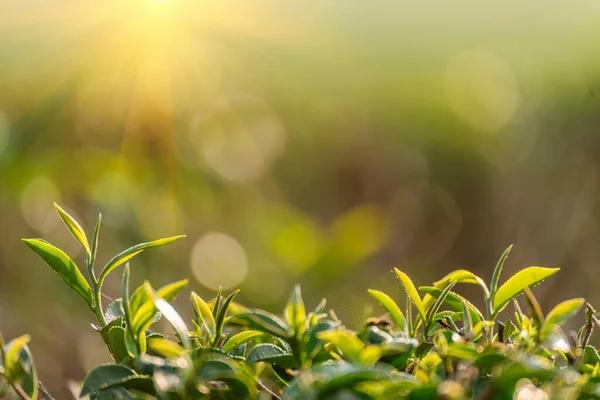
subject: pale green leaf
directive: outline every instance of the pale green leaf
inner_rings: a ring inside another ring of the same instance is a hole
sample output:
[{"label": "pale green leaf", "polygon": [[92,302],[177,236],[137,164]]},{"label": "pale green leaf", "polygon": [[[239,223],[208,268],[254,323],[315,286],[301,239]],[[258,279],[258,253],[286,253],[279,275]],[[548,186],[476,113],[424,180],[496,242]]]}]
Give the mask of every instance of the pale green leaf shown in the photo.
[{"label": "pale green leaf", "polygon": [[420,297],[412,281],[406,274],[395,268],[394,270],[406,292],[409,297],[414,305],[423,321],[427,320],[426,319],[426,314],[424,306]]},{"label": "pale green leaf", "polygon": [[493,301],[493,315],[497,315],[510,301],[522,293],[525,288],[530,288],[540,283],[550,276],[558,272],[559,268],[529,267],[518,272],[506,281],[498,290],[494,296]]},{"label": "pale green leaf", "polygon": [[215,320],[213,314],[211,310],[201,297],[196,294],[197,293],[192,292],[191,297],[193,308],[197,318],[204,326],[209,336],[210,340],[214,339],[216,328]]},{"label": "pale green leaf", "polygon": [[62,220],[69,230],[84,249],[89,260],[91,256],[91,252],[87,237],[84,231],[77,221],[58,205],[59,204],[54,203],[54,207]]},{"label": "pale green leaf", "polygon": [[65,253],[61,250],[45,241],[40,239],[23,239],[23,241],[49,265],[60,277],[84,299],[90,309],[93,309],[92,291],[89,285],[72,259]]},{"label": "pale green leaf", "polygon": [[294,331],[296,338],[301,338],[306,328],[306,309],[302,298],[300,286],[296,285],[293,290],[289,300],[284,311],[285,318]]},{"label": "pale green leaf", "polygon": [[404,330],[406,325],[406,321],[404,316],[402,312],[398,306],[391,297],[384,293],[380,291],[369,289],[368,292],[374,299],[378,301],[385,310],[389,313],[391,317],[396,323],[400,329]]},{"label": "pale green leaf", "polygon": [[337,329],[333,330],[328,330],[317,333],[317,338],[325,342],[329,342],[336,346],[340,350],[344,357],[350,361],[358,362],[360,358],[360,354],[365,346],[355,333],[346,329]]},{"label": "pale green leaf", "polygon": [[161,246],[168,244],[185,237],[185,235],[180,235],[178,236],[160,239],[153,241],[139,244],[129,248],[120,253],[111,259],[106,265],[101,272],[99,277],[99,281],[103,281],[106,276],[113,270],[120,265],[124,263],[136,255],[149,248]]},{"label": "pale green leaf", "polygon": [[568,300],[561,303],[556,306],[549,312],[544,321],[542,331],[546,335],[556,325],[560,326],[575,315],[583,306],[586,300],[582,298],[576,298],[574,299]]}]

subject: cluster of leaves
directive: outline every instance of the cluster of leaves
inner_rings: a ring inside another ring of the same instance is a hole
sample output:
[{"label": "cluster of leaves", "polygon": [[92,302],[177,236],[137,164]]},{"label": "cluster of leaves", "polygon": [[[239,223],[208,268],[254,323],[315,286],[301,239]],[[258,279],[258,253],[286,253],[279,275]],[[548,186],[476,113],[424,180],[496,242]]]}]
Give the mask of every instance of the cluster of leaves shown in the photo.
[{"label": "cluster of leaves", "polygon": [[[112,258],[96,277],[95,264],[101,218],[98,219],[91,246],[81,226],[57,205],[58,213],[85,251],[89,282],[67,254],[42,239],[24,240],[85,302],[97,319],[97,329],[115,363],[95,367],[82,382],[79,397],[93,399],[242,399],[246,398],[321,399],[497,399],[600,398],[600,355],[589,343],[593,329],[598,322],[593,308],[587,304],[585,324],[577,333],[566,334],[561,327],[585,306],[582,297],[564,301],[544,315],[530,288],[556,273],[559,269],[526,267],[499,286],[500,277],[510,246],[497,263],[489,287],[481,278],[466,270],[454,271],[432,285],[417,288],[406,274],[396,269],[395,273],[407,293],[404,312],[391,297],[381,291],[369,290],[370,294],[389,314],[382,318],[370,318],[357,332],[346,328],[332,310],[325,312],[326,303],[324,299],[311,311],[307,310],[298,287],[294,288],[281,317],[259,309],[249,309],[234,302],[237,291],[225,296],[219,291],[213,299],[206,301],[192,291],[191,300],[195,318],[187,324],[169,303],[187,284],[186,279],[155,290],[148,281],[129,293],[130,259],[146,249],[170,243],[181,236],[135,245]],[[51,398],[39,383],[34,363],[27,345],[29,337],[24,335],[7,343],[0,337],[0,374],[21,399]],[[102,286],[107,275],[124,263],[121,298],[102,308]],[[485,307],[484,312],[453,290],[457,284],[473,284],[481,287]],[[164,317],[174,329],[172,337],[153,331],[153,323]],[[514,307],[514,319],[500,320],[499,313],[512,303]],[[523,294],[528,308],[524,311],[515,299]]]}]

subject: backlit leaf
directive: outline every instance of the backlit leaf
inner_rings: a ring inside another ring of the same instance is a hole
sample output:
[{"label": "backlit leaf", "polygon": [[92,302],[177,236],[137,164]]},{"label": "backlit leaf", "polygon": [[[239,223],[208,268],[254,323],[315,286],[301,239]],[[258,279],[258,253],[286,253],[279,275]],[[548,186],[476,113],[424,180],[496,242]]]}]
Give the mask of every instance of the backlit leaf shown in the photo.
[{"label": "backlit leaf", "polygon": [[242,344],[245,343],[254,338],[260,336],[264,334],[263,332],[250,330],[240,332],[229,338],[222,348],[223,352],[228,353],[236,348]]},{"label": "backlit leaf", "polygon": [[160,239],[153,241],[139,244],[129,248],[120,253],[111,259],[106,265],[101,272],[99,277],[99,281],[103,281],[103,280],[110,272],[136,255],[149,248],[161,246],[168,244],[185,237],[185,235],[181,235],[172,237]]},{"label": "backlit leaf", "polygon": [[58,205],[59,204],[54,203],[54,207],[62,220],[72,234],[81,245],[86,253],[88,260],[91,256],[91,252],[87,237],[84,231],[77,221]]},{"label": "backlit leaf", "polygon": [[530,288],[540,283],[550,276],[558,272],[559,268],[529,267],[518,272],[506,281],[498,290],[494,296],[493,301],[493,315],[497,315],[510,301],[522,293],[525,288]]},{"label": "backlit leaf", "polygon": [[391,317],[396,323],[400,329],[404,330],[406,326],[406,321],[404,316],[402,312],[398,306],[391,297],[384,293],[380,291],[369,289],[368,291],[371,296],[378,301],[385,310],[389,313]]},{"label": "backlit leaf", "polygon": [[211,310],[201,297],[192,291],[191,298],[194,312],[199,320],[204,326],[209,335],[210,339],[213,340],[215,335],[216,327],[214,317]]},{"label": "backlit leaf", "polygon": [[24,242],[48,264],[60,277],[84,299],[91,310],[93,307],[92,292],[89,285],[71,258],[63,251],[43,240],[37,239],[23,239]]},{"label": "backlit leaf", "polygon": [[406,274],[395,268],[394,270],[406,292],[417,310],[423,321],[427,320],[426,319],[426,313],[421,299],[412,281]]},{"label": "backlit leaf", "polygon": [[548,314],[545,319],[543,325],[542,332],[546,334],[556,325],[561,325],[574,316],[583,306],[586,300],[582,298],[577,298],[569,300],[563,302],[554,307]]}]

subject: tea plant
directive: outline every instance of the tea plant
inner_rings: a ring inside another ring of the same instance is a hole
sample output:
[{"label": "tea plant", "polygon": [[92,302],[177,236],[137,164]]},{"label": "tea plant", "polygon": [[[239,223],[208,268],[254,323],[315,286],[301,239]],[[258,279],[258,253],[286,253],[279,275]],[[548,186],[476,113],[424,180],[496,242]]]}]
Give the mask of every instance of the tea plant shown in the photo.
[{"label": "tea plant", "polygon": [[[41,239],[24,239],[25,243],[35,252],[82,298],[98,323],[94,327],[102,338],[115,363],[95,367],[82,382],[79,397],[95,400],[110,399],[358,399],[600,399],[600,354],[589,344],[594,327],[598,322],[595,310],[581,298],[564,301],[545,314],[530,289],[558,272],[556,268],[530,267],[523,269],[500,285],[501,272],[511,248],[502,253],[489,283],[467,270],[457,270],[428,286],[417,287],[405,273],[395,268],[395,274],[406,293],[406,306],[401,308],[393,298],[377,289],[367,291],[388,314],[382,318],[369,318],[358,331],[345,327],[332,310],[327,311],[324,299],[312,310],[304,304],[299,286],[295,287],[280,317],[260,309],[250,309],[234,302],[237,290],[226,296],[220,291],[209,302],[192,292],[190,297],[195,318],[186,323],[169,302],[185,288],[187,280],[178,281],[155,290],[148,281],[131,292],[129,286],[130,260],[144,250],[170,243],[183,237],[178,236],[136,245],[116,255],[96,274],[96,258],[101,220],[99,216],[91,243],[80,225],[56,204],[59,216],[86,252],[87,280],[68,254]],[[0,386],[0,394],[10,392],[22,399],[52,399],[39,382],[34,362],[28,347],[29,336],[21,336],[6,343],[0,334],[0,375],[8,385]],[[106,277],[122,266],[121,297],[103,308],[102,289]],[[461,283],[480,286],[485,307],[483,312],[453,289]],[[561,328],[585,306],[585,323],[577,333],[568,334]],[[175,334],[167,336],[153,330],[153,324],[165,317]],[[514,319],[500,319],[499,314],[512,303]],[[524,311],[516,300],[522,294],[527,305]]]}]

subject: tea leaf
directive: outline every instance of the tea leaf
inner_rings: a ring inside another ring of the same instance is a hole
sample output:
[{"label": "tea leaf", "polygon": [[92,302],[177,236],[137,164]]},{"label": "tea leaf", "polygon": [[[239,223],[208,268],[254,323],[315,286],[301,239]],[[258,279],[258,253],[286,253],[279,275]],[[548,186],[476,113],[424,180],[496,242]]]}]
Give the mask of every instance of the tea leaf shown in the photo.
[{"label": "tea leaf", "polygon": [[263,310],[251,310],[233,316],[229,321],[231,323],[247,327],[254,330],[258,330],[281,338],[288,339],[288,325],[278,317]]},{"label": "tea leaf", "polygon": [[201,321],[208,333],[210,340],[214,340],[216,330],[216,326],[214,318],[211,310],[208,306],[196,293],[192,292],[191,297],[193,308],[197,318]]},{"label": "tea leaf", "polygon": [[215,347],[221,339],[221,336],[223,331],[223,327],[226,315],[230,304],[233,299],[240,291],[239,289],[230,294],[224,301],[218,312],[217,316],[215,319],[215,335],[213,343],[213,347]]},{"label": "tea leaf", "polygon": [[284,312],[288,324],[293,330],[296,338],[301,338],[306,328],[306,309],[302,298],[300,286],[296,285],[293,290]]},{"label": "tea leaf", "polygon": [[380,291],[369,289],[368,291],[370,295],[378,301],[381,305],[390,315],[399,327],[400,329],[404,330],[406,325],[406,321],[404,316],[398,306],[391,297],[384,293]]},{"label": "tea leaf", "polygon": [[91,260],[90,260],[92,265],[95,263],[97,252],[99,237],[99,233],[102,219],[102,215],[100,214],[99,214],[95,228],[94,233],[91,249]]},{"label": "tea leaf", "polygon": [[192,349],[187,327],[181,317],[176,311],[166,300],[154,296],[154,302],[159,311],[160,311],[169,322],[174,329],[178,335],[185,349]]},{"label": "tea leaf", "polygon": [[412,281],[406,274],[395,268],[394,270],[401,283],[412,302],[415,306],[417,310],[423,321],[427,320],[426,319],[426,313],[423,304],[419,295]]},{"label": "tea leaf", "polygon": [[179,281],[168,284],[158,289],[156,293],[158,297],[162,298],[169,302],[175,299],[176,296],[186,287],[189,282],[188,278]]},{"label": "tea leaf", "polygon": [[107,335],[109,348],[112,356],[116,362],[120,363],[127,359],[129,355],[125,341],[125,329],[121,327],[114,327],[109,330]]},{"label": "tea leaf", "polygon": [[4,354],[4,363],[5,373],[9,378],[15,375],[17,365],[18,365],[21,353],[21,351],[32,338],[28,335],[23,335],[10,341],[5,345]]},{"label": "tea leaf", "polygon": [[93,309],[92,291],[89,285],[71,258],[66,253],[43,240],[39,239],[23,239],[26,245],[28,246],[46,262],[60,277],[84,299],[90,309]]},{"label": "tea leaf", "polygon": [[54,203],[54,207],[62,220],[72,234],[81,245],[85,251],[89,260],[91,257],[91,251],[89,245],[88,240],[84,231],[77,221],[65,211],[56,203]]},{"label": "tea leaf", "polygon": [[272,344],[268,344],[259,344],[252,348],[246,359],[246,363],[253,363],[263,361],[270,362],[274,359],[276,359],[287,356],[291,356],[291,354],[286,352],[280,348]]},{"label": "tea leaf", "polygon": [[125,366],[111,364],[113,365],[102,365],[95,368],[87,375],[82,385],[82,388],[79,396],[83,397],[108,388],[117,387],[136,389],[141,389],[148,393],[154,393],[152,378],[137,374],[135,371]]},{"label": "tea leaf", "polygon": [[264,334],[263,332],[251,330],[246,330],[248,331],[243,331],[233,336],[227,340],[223,347],[223,352],[228,353],[230,352],[242,344],[245,343],[254,338],[260,336]]},{"label": "tea leaf", "polygon": [[185,237],[185,235],[180,235],[172,237],[160,239],[153,241],[139,244],[129,248],[120,253],[111,259],[106,265],[101,272],[99,277],[99,281],[103,281],[106,276],[113,270],[133,257],[145,250],[149,248],[161,246],[168,244]]},{"label": "tea leaf", "polygon": [[522,293],[525,288],[530,288],[540,283],[550,276],[558,272],[559,268],[529,267],[518,272],[506,281],[498,290],[495,294],[493,300],[493,316],[497,315],[510,301]]},{"label": "tea leaf", "polygon": [[365,347],[361,340],[358,338],[354,332],[344,329],[337,329],[335,330],[322,331],[317,334],[317,338],[326,342],[329,342],[336,346],[342,353],[344,357],[351,361],[358,361],[363,348]]},{"label": "tea leaf", "polygon": [[582,298],[577,298],[562,302],[556,306],[549,312],[544,321],[542,329],[543,334],[545,335],[556,325],[561,325],[574,316],[583,306],[586,300]]},{"label": "tea leaf", "polygon": [[497,291],[498,285],[499,280],[502,269],[508,255],[512,249],[513,245],[510,245],[503,253],[498,261],[493,273],[490,289],[490,296],[493,297]]},{"label": "tea leaf", "polygon": [[[445,304],[453,310],[457,312],[463,312],[463,307],[462,303],[465,302],[470,312],[473,322],[477,323],[484,319],[482,313],[471,303],[463,297],[454,292],[449,292],[444,300],[444,304]],[[442,291],[434,287],[423,286],[423,287],[418,288],[422,291],[431,295],[435,298],[437,298],[441,295]]]},{"label": "tea leaf", "polygon": [[178,344],[174,342],[161,337],[149,337],[147,340],[147,346],[155,353],[167,358],[175,358],[180,356],[186,350]]},{"label": "tea leaf", "polygon": [[[452,282],[444,288],[444,290],[440,293],[435,302],[432,306],[428,311],[428,317],[426,325],[425,324],[426,329],[429,328],[434,320],[435,314],[436,314],[448,295],[456,283],[457,282]],[[463,311],[464,313],[464,308]]]}]

